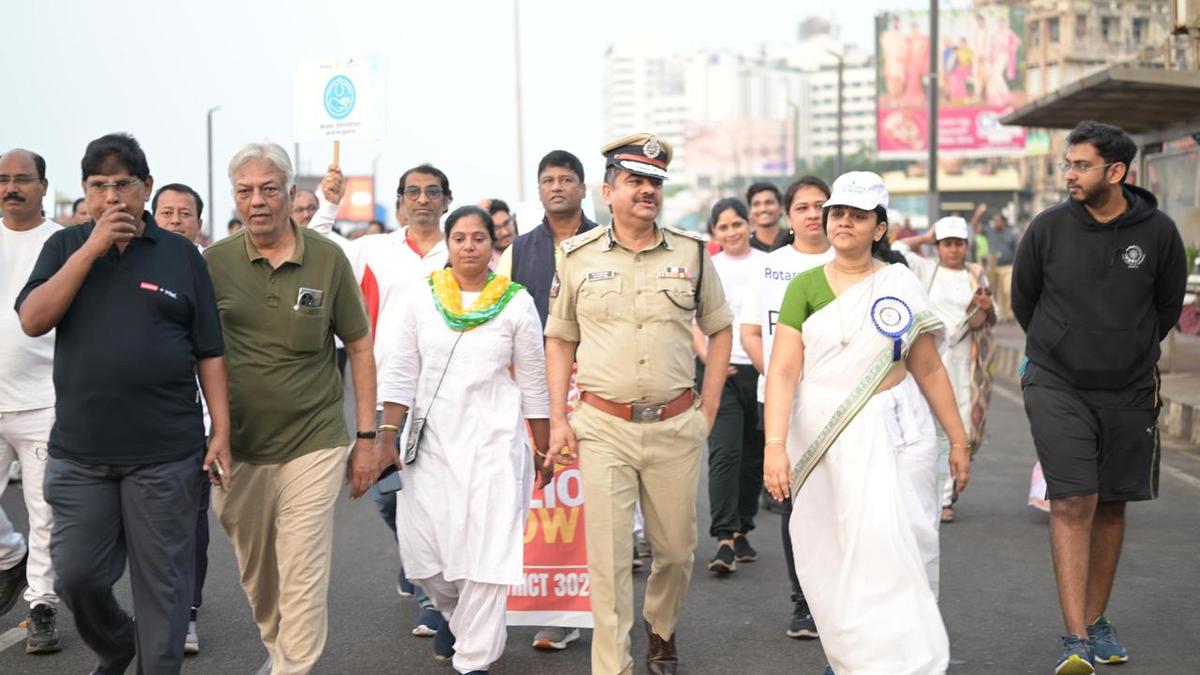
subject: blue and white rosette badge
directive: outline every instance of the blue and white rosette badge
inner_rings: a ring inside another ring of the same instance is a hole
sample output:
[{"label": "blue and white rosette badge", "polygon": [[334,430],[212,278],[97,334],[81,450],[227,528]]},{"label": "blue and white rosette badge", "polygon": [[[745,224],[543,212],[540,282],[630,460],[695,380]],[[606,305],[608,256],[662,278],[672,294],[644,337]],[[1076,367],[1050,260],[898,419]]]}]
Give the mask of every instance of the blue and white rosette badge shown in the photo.
[{"label": "blue and white rosette badge", "polygon": [[892,296],[884,296],[877,299],[872,305],[871,316],[874,325],[879,332],[893,341],[893,362],[899,361],[902,354],[903,336],[907,333],[913,322],[913,313],[907,304],[899,298]]}]

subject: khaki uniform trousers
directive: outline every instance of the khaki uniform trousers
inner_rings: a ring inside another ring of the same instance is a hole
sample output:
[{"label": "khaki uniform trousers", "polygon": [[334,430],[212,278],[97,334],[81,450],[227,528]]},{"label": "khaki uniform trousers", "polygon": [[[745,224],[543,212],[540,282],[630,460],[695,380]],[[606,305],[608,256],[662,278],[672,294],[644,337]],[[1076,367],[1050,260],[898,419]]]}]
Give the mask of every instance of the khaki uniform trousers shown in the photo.
[{"label": "khaki uniform trousers", "polygon": [[571,425],[578,439],[585,501],[585,522],[594,629],[591,658],[593,675],[616,675],[634,672],[630,649],[630,632],[634,622],[632,567],[633,550],[632,533],[635,507],[640,499],[645,521],[645,534],[654,554],[642,612],[656,634],[668,640],[674,632],[678,611],[690,581],[697,539],[696,498],[700,462],[707,431],[706,419],[697,407],[665,421],[648,423],[627,422],[582,403],[576,409]]},{"label": "khaki uniform trousers", "polygon": [[323,650],[327,636],[327,601],[330,573],[335,503],[344,481],[348,454],[346,446],[312,452],[280,464],[256,465],[234,461],[231,491],[213,490],[213,507],[234,548],[238,563],[241,583],[249,601],[263,644],[271,659],[271,675],[300,675],[310,672]]}]

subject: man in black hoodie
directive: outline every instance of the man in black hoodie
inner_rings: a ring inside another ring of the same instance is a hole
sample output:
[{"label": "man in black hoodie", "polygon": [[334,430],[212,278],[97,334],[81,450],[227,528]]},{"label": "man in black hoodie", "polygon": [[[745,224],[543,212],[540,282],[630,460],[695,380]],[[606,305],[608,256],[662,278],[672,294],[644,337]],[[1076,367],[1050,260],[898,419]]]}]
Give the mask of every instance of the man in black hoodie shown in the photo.
[{"label": "man in black hoodie", "polygon": [[1149,191],[1124,183],[1138,147],[1119,127],[1089,121],[1081,123],[1068,135],[1064,171],[1070,198],[1038,215],[1027,229],[1014,261],[1012,309],[1027,335],[1027,362],[1022,379],[1025,405],[1051,504],[1050,534],[1059,596],[1067,633],[1056,674],[1083,675],[1093,673],[1093,661],[1120,663],[1129,659],[1105,615],[1121,550],[1126,502],[1153,499],[1157,496],[1159,455],[1158,420],[1159,406],[1157,364],[1161,342],[1180,317],[1186,281],[1185,253],[1179,231]]}]

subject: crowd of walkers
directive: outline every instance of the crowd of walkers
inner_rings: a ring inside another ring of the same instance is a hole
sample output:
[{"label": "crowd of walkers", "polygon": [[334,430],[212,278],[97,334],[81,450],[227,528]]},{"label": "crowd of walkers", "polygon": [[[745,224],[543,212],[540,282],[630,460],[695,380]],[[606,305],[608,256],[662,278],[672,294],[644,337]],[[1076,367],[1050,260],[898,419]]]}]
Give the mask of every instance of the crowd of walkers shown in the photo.
[{"label": "crowd of walkers", "polygon": [[[1054,673],[1078,675],[1131,658],[1106,615],[1121,547],[1125,503],[1157,497],[1158,344],[1180,316],[1186,271],[1180,234],[1149,192],[1124,182],[1137,147],[1118,127],[1084,121],[1066,139],[1067,200],[1032,219],[1005,270],[979,265],[979,218],[940,217],[923,233],[890,233],[888,188],[874,172],[850,171],[831,182],[804,175],[783,190],[765,183],[712,205],[708,238],[658,222],[673,148],[655,135],[635,134],[606,143],[601,191],[613,222],[601,227],[584,215],[585,167],[576,155],[556,149],[537,166],[543,221],[523,233],[502,199],[452,209],[451,180],[430,163],[411,167],[397,181],[397,230],[344,238],[333,228],[345,181],[334,165],[314,192],[297,191],[289,155],[277,144],[249,144],[232,156],[227,171],[241,230],[200,250],[203,199],[186,184],[155,185],[145,153],[131,136],[113,133],[90,142],[81,161],[85,220],[64,229],[42,217],[46,164],[34,151],[15,149],[0,155],[0,290],[14,311],[0,313],[0,473],[19,459],[29,520],[27,538],[0,512],[0,614],[28,602],[27,653],[57,652],[56,607],[64,602],[98,663],[94,673],[179,673],[185,654],[200,652],[199,617],[207,566],[209,504],[233,546],[243,588],[274,675],[309,673],[322,655],[327,633],[335,501],[346,483],[353,499],[369,494],[396,539],[402,567],[398,589],[423,608],[414,630],[460,673],[486,673],[505,651],[507,591],[522,582],[525,526],[532,489],[575,461],[581,468],[592,618],[591,671],[605,675],[632,673],[634,531],[641,531],[653,557],[642,610],[649,673],[674,674],[680,661],[675,631],[698,545],[696,494],[707,447],[712,574],[729,575],[760,556],[750,541],[763,498],[783,512],[781,535],[794,607],[786,635],[821,641],[832,674],[944,674],[951,652],[939,605],[940,529],[971,480],[972,457],[984,441],[990,388],[991,329],[1010,309],[1028,337],[1022,384],[1034,441],[1046,477],[1055,575],[1066,629]],[[547,626],[534,647],[564,650],[580,631]],[[129,564],[133,612],[120,607],[111,589]]]}]

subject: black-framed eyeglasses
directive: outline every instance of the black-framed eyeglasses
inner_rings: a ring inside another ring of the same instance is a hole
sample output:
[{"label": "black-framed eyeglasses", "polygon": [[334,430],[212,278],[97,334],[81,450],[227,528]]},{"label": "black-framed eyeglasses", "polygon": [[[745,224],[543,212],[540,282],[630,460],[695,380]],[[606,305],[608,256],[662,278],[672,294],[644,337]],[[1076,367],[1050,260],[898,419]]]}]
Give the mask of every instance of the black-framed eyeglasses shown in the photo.
[{"label": "black-framed eyeglasses", "polygon": [[87,188],[91,193],[98,195],[106,193],[109,189],[113,189],[119,194],[127,194],[133,191],[142,181],[138,178],[129,178],[108,182],[94,181],[88,183]]},{"label": "black-framed eyeglasses", "polygon": [[408,186],[402,192],[398,192],[397,196],[401,196],[414,201],[420,198],[422,192],[431,200],[442,198],[444,192],[440,186],[430,186],[423,188],[416,186]]}]

